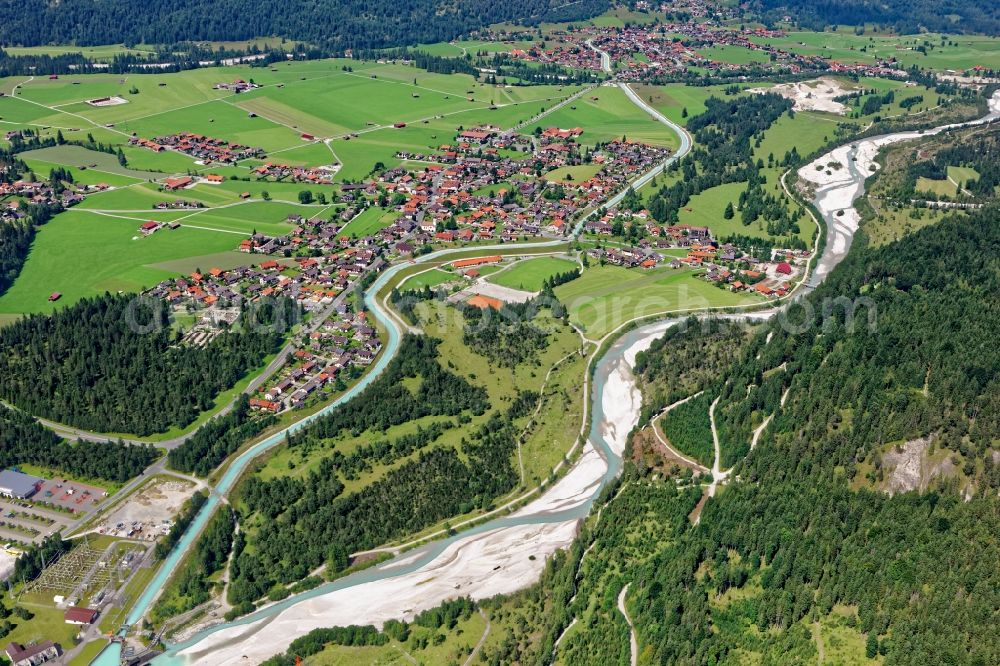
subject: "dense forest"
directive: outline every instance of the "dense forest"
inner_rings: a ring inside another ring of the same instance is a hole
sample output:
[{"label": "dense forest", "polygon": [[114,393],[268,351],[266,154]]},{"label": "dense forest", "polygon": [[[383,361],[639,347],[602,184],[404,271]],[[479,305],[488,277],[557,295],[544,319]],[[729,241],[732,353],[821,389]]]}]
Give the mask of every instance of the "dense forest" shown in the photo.
[{"label": "dense forest", "polygon": [[528,361],[535,361],[539,352],[549,345],[549,334],[539,326],[535,319],[542,307],[550,308],[554,316],[566,317],[566,309],[556,298],[550,285],[546,284],[541,295],[524,303],[504,303],[499,311],[488,308],[483,309],[468,305],[457,305],[464,317],[463,338],[464,344],[498,365],[512,368]]},{"label": "dense forest", "polygon": [[[771,341],[758,337],[742,361],[733,366],[717,414],[723,442],[735,462],[747,445],[750,430],[768,414],[778,413],[772,427],[781,446],[808,463],[809,474],[815,477],[842,476],[851,481],[886,446],[930,436],[936,449],[947,450],[954,464],[981,492],[996,491],[998,479],[988,459],[994,458],[994,444],[1000,437],[1000,390],[995,371],[1000,365],[1000,349],[993,343],[1000,306],[994,295],[1000,287],[993,251],[1000,241],[995,209],[987,208],[928,227],[895,244],[851,254],[810,300],[841,298],[800,312],[795,326],[770,325]],[[787,406],[777,409],[784,391],[790,391]]]},{"label": "dense forest", "polygon": [[107,295],[86,299],[48,316],[32,315],[0,330],[0,397],[30,413],[91,431],[132,433],[143,436],[190,424],[202,412],[212,407],[217,395],[232,386],[280,345],[281,335],[273,330],[231,331],[201,348],[178,345],[178,332],[168,325],[168,308],[163,302],[129,295]]},{"label": "dense forest", "polygon": [[702,393],[696,397],[676,406],[661,419],[660,427],[672,446],[682,453],[690,456],[707,467],[711,467],[714,459],[714,448],[709,414],[709,410],[713,397],[707,393]]},{"label": "dense forest", "polygon": [[114,482],[124,482],[138,475],[158,457],[155,449],[149,445],[130,446],[119,442],[79,442],[72,444],[64,440],[40,424],[32,417],[18,410],[0,408],[0,468],[7,468],[23,464],[31,464],[61,471],[74,476],[107,480]]},{"label": "dense forest", "polygon": [[214,418],[207,422],[178,447],[169,451],[168,456],[169,465],[175,470],[206,476],[219,465],[242,444],[278,421],[276,415],[255,413],[249,408],[249,397],[245,394],[241,394],[232,410],[225,415]]},{"label": "dense forest", "polygon": [[822,30],[826,27],[839,25],[856,26],[874,25],[908,34],[914,34],[924,31],[949,33],[962,32],[971,33],[1000,34],[1000,7],[995,3],[981,3],[974,0],[946,0],[940,2],[901,0],[826,0],[822,2],[811,0],[753,0],[750,6],[773,22],[780,21],[785,16],[790,14],[798,25],[812,30]]},{"label": "dense forest", "polygon": [[[349,566],[348,555],[420,530],[452,516],[490,507],[495,498],[513,489],[520,479],[511,462],[519,432],[513,422],[527,415],[537,402],[537,393],[521,393],[502,412],[494,411],[477,428],[466,427],[459,447],[445,445],[429,446],[457,424],[468,424],[471,415],[484,415],[490,406],[485,391],[443,367],[438,354],[439,341],[425,336],[407,335],[384,373],[342,408],[320,418],[288,439],[287,446],[296,451],[328,446],[330,440],[344,434],[376,436],[391,427],[433,416],[450,418],[420,422],[413,431],[393,439],[375,438],[345,454],[339,451],[324,457],[301,477],[278,477],[267,480],[252,475],[239,485],[236,494],[243,533],[236,539],[228,600],[241,609],[264,596],[282,594],[286,585],[303,579],[323,564],[329,577]],[[397,464],[355,492],[346,494],[344,480],[357,479],[377,465]]]},{"label": "dense forest", "polygon": [[196,542],[193,551],[186,558],[164,595],[159,598],[152,612],[153,618],[163,618],[172,617],[196,607],[208,600],[213,583],[210,579],[214,574],[224,568],[232,546],[235,527],[235,517],[228,506],[224,505],[213,515]]},{"label": "dense forest", "polygon": [[[808,300],[817,304],[830,295],[863,296],[871,300],[853,322],[843,302],[831,312],[816,306],[810,316],[812,326],[769,325],[725,375],[723,413],[730,444],[743,443],[762,414],[777,414],[757,450],[737,469],[742,480],[705,507],[700,526],[639,571],[633,589],[641,639],[654,661],[677,663],[733,660],[734,652],[756,642],[764,650],[751,627],[783,630],[773,640],[794,644],[804,622],[828,615],[837,604],[852,608],[851,622],[866,635],[870,654],[885,654],[885,664],[998,664],[1000,650],[991,633],[996,611],[994,590],[1000,586],[996,532],[998,528],[996,442],[1000,436],[1000,392],[993,370],[1000,364],[994,339],[998,303],[988,295],[999,287],[994,256],[981,250],[1000,243],[995,209],[930,226],[891,246],[854,252]],[[908,493],[894,497],[850,486],[864,463],[895,442],[926,436],[953,459],[967,481],[939,479],[940,487],[925,494]],[[761,589],[745,603],[731,607],[725,617],[711,605],[714,596],[749,581]],[[878,313],[874,328],[867,323],[869,306]],[[791,388],[786,406],[778,406],[785,388]]]},{"label": "dense forest", "polygon": [[663,336],[653,341],[649,348],[637,354],[634,372],[642,380],[644,421],[669,405],[695,394],[714,382],[721,372],[736,359],[751,339],[750,332],[755,329],[749,325],[722,319],[707,318],[702,320],[692,317],[666,330]]},{"label": "dense forest", "polygon": [[[658,485],[634,482],[638,470],[627,461],[620,494],[603,510],[597,530],[607,529],[616,540],[588,549],[592,536],[586,530],[567,555],[555,556],[537,588],[487,606],[499,618],[512,614],[535,623],[531,642],[515,631],[482,656],[488,661],[540,664],[551,660],[552,639],[575,618],[578,626],[556,650],[561,662],[584,664],[627,663],[627,632],[612,603],[625,583],[630,583],[626,603],[637,633],[643,662],[676,664],[817,663],[817,634],[841,642],[839,658],[851,663],[882,657],[883,664],[1000,664],[1000,645],[995,641],[996,590],[1000,588],[1000,549],[994,536],[1000,528],[995,466],[1000,392],[988,367],[998,367],[990,325],[997,317],[995,256],[981,249],[997,247],[1000,236],[995,209],[926,228],[887,248],[863,249],[864,240],[809,301],[818,305],[830,294],[868,294],[878,306],[877,334],[868,330],[862,313],[852,333],[845,331],[845,313],[817,317],[809,330],[794,333],[775,323],[759,333],[720,374],[732,378],[725,393],[732,405],[748,402],[777,415],[758,447],[737,470],[738,478],[705,506],[699,525],[687,527],[677,521],[693,504],[679,504],[650,516],[627,500]],[[851,485],[852,467],[871,451],[901,438],[931,434],[973,457],[974,491],[960,491],[952,481],[930,492],[890,495]],[[674,527],[617,561],[615,544],[635,544],[634,532],[648,521]],[[673,345],[688,346],[685,334],[675,334],[653,352],[659,358]],[[747,429],[758,419],[745,411],[732,417]],[[782,383],[793,388],[784,407],[779,407]]]},{"label": "dense forest", "polygon": [[135,0],[65,0],[55,5],[44,0],[30,0],[20,3],[0,3],[0,43],[23,45],[65,44],[92,45],[121,43],[132,44],[157,44],[190,41],[229,41],[276,35],[338,50],[410,45],[447,41],[477,28],[507,21],[535,25],[543,21],[570,21],[597,15],[608,7],[606,0],[585,0],[573,3],[527,0],[460,0],[451,3],[438,0],[408,0],[401,2],[346,0],[316,2],[269,0],[223,0],[209,4],[195,0],[162,0],[152,3]]}]

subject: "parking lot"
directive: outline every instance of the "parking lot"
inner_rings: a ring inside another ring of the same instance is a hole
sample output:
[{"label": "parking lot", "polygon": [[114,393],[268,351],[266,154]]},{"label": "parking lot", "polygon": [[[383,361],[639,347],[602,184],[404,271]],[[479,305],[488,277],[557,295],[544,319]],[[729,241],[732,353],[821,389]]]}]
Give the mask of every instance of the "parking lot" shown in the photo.
[{"label": "parking lot", "polygon": [[105,498],[105,491],[101,488],[60,478],[43,480],[37,492],[27,499],[0,497],[0,541],[39,542],[47,536],[65,528],[83,516],[95,510]]},{"label": "parking lot", "polygon": [[58,508],[65,509],[77,514],[90,511],[99,504],[106,496],[105,489],[59,478],[45,480],[39,490],[30,500],[41,505],[50,504]]}]

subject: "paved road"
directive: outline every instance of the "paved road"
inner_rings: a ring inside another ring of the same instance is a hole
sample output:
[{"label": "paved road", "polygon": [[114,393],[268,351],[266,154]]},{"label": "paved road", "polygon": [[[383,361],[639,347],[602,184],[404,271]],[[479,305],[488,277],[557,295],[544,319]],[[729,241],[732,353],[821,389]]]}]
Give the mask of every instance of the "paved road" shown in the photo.
[{"label": "paved road", "polygon": [[601,69],[607,73],[612,73],[611,61],[608,53],[594,46],[591,39],[586,40],[586,45],[592,50],[598,53],[601,58]]}]

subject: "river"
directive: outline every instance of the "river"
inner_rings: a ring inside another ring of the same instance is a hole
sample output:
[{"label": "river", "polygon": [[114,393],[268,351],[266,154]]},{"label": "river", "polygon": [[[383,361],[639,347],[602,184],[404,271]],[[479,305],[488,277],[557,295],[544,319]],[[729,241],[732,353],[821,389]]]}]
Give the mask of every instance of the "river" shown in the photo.
[{"label": "river", "polygon": [[[153,661],[157,664],[254,664],[282,651],[292,639],[318,627],[382,622],[394,618],[407,618],[459,595],[480,599],[521,589],[538,579],[546,557],[572,543],[578,525],[605,484],[620,472],[626,437],[638,420],[641,403],[632,370],[636,354],[680,319],[670,318],[635,329],[621,336],[597,362],[591,385],[592,426],[581,454],[564,477],[535,500],[509,516],[497,518],[446,539],[415,548],[384,563],[266,607],[236,621],[213,626],[174,646]],[[861,140],[831,151],[798,171],[800,177],[816,185],[815,205],[828,225],[826,249],[817,263],[811,285],[816,286],[847,254],[859,219],[852,203],[861,194],[873,159],[882,145],[917,137],[918,132],[905,132]],[[367,306],[389,330],[389,338],[372,371],[353,390],[317,414],[288,429],[294,432],[351,398],[378,376],[397,351],[401,335],[396,322],[373,296],[409,263],[389,267],[366,294]],[[218,495],[213,494],[129,614],[129,625],[141,619],[218,504]],[[257,444],[234,460],[217,486],[220,494],[227,493],[252,459],[284,440],[284,431]],[[99,666],[117,665],[121,646],[112,643],[93,663]],[[990,113],[970,125],[1000,118],[1000,90],[990,101]],[[847,166],[827,174],[814,166],[834,161]],[[420,258],[424,263],[458,250],[446,250]],[[688,149],[685,133],[680,132],[684,152]],[[954,126],[948,125],[924,133],[935,133]],[[539,248],[560,242],[532,245]]]}]

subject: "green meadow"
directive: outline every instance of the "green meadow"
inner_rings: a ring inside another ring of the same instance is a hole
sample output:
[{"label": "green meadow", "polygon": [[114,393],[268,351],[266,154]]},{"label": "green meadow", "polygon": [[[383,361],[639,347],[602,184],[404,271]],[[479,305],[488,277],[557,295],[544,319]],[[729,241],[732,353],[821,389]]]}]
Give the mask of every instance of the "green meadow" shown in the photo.
[{"label": "green meadow", "polygon": [[942,35],[931,33],[916,35],[898,35],[879,33],[868,33],[858,36],[852,31],[822,32],[788,32],[784,37],[768,38],[751,38],[757,43],[766,44],[805,55],[816,55],[830,58],[846,64],[861,63],[873,63],[878,59],[894,58],[906,67],[916,65],[923,68],[941,71],[948,70],[962,71],[978,65],[993,68],[1000,67],[1000,39],[976,35],[945,35],[942,43]]},{"label": "green meadow", "polygon": [[[637,84],[632,86],[639,96],[671,120],[682,125],[686,124],[687,119],[699,114],[705,110],[705,101],[711,97],[725,98],[724,89],[729,85],[695,86],[687,86],[683,84],[671,84],[660,86],[654,86]],[[750,87],[755,84],[734,83],[742,87]],[[687,110],[688,116],[683,116],[683,109]]]},{"label": "green meadow", "polygon": [[760,301],[756,296],[735,293],[715,286],[697,277],[697,273],[691,270],[660,267],[649,270],[624,268],[610,265],[600,266],[590,265],[579,278],[555,288],[556,295],[568,309],[571,321],[582,328],[588,338],[596,340],[613,331],[628,321],[661,313],[690,311],[710,307],[723,307],[753,304]]},{"label": "green meadow", "polygon": [[161,178],[164,174],[138,170],[121,166],[116,156],[111,154],[89,150],[80,146],[68,145],[61,145],[29,151],[20,154],[21,158],[29,162],[34,161],[46,162],[74,168],[74,176],[83,174],[87,171],[96,172],[108,175],[116,175],[124,178],[129,182],[133,182]]},{"label": "green meadow", "polygon": [[5,45],[4,50],[11,56],[56,56],[80,53],[90,59],[101,61],[109,61],[118,55],[144,55],[154,52],[139,47],[131,48],[122,44],[91,46],[84,47],[71,45],[59,46],[16,47]]},{"label": "green meadow", "polygon": [[[15,284],[0,298],[0,313],[49,312],[85,297],[109,291],[137,291],[178,274],[152,266],[163,262],[230,250],[238,244],[238,238],[233,235],[184,227],[177,229],[164,229],[143,238],[137,228],[144,219],[125,219],[77,210],[71,210],[58,216],[39,229],[27,261]],[[48,303],[49,294],[59,291],[64,296],[56,303]]]},{"label": "green meadow", "polygon": [[578,139],[580,143],[591,145],[625,137],[634,140],[677,149],[678,139],[674,133],[633,104],[618,87],[600,87],[569,105],[563,107],[540,120],[537,126],[546,127],[555,126],[563,128],[582,127],[585,133]]},{"label": "green meadow", "polygon": [[726,45],[722,45],[699,49],[696,53],[712,61],[744,65],[767,62],[769,59],[769,55],[761,51],[752,50],[738,46]]},{"label": "green meadow", "polygon": [[533,292],[541,291],[545,281],[558,274],[570,271],[577,267],[576,263],[568,259],[553,257],[540,257],[538,258],[521,260],[509,268],[503,269],[491,275],[488,281],[502,286]]},{"label": "green meadow", "polygon": [[399,212],[388,210],[375,206],[371,206],[360,213],[341,229],[341,233],[356,238],[369,236],[390,225],[398,218]]},{"label": "green meadow", "polygon": [[834,139],[838,123],[843,122],[843,118],[832,114],[817,112],[796,112],[793,116],[787,113],[783,114],[765,133],[761,145],[753,149],[754,156],[761,158],[767,163],[768,155],[773,155],[776,160],[780,160],[794,147],[800,155],[807,156]]},{"label": "green meadow", "polygon": [[597,164],[583,164],[579,165],[563,167],[548,172],[543,175],[544,179],[550,182],[569,184],[585,181],[592,177],[600,171],[601,165]]},{"label": "green meadow", "polygon": [[948,166],[947,171],[948,179],[963,187],[968,181],[979,181],[980,175],[974,168],[970,167]]},{"label": "green meadow", "polygon": [[448,271],[438,268],[434,268],[414,275],[403,282],[399,287],[400,291],[422,289],[426,287],[432,288],[460,278],[455,272]]}]

